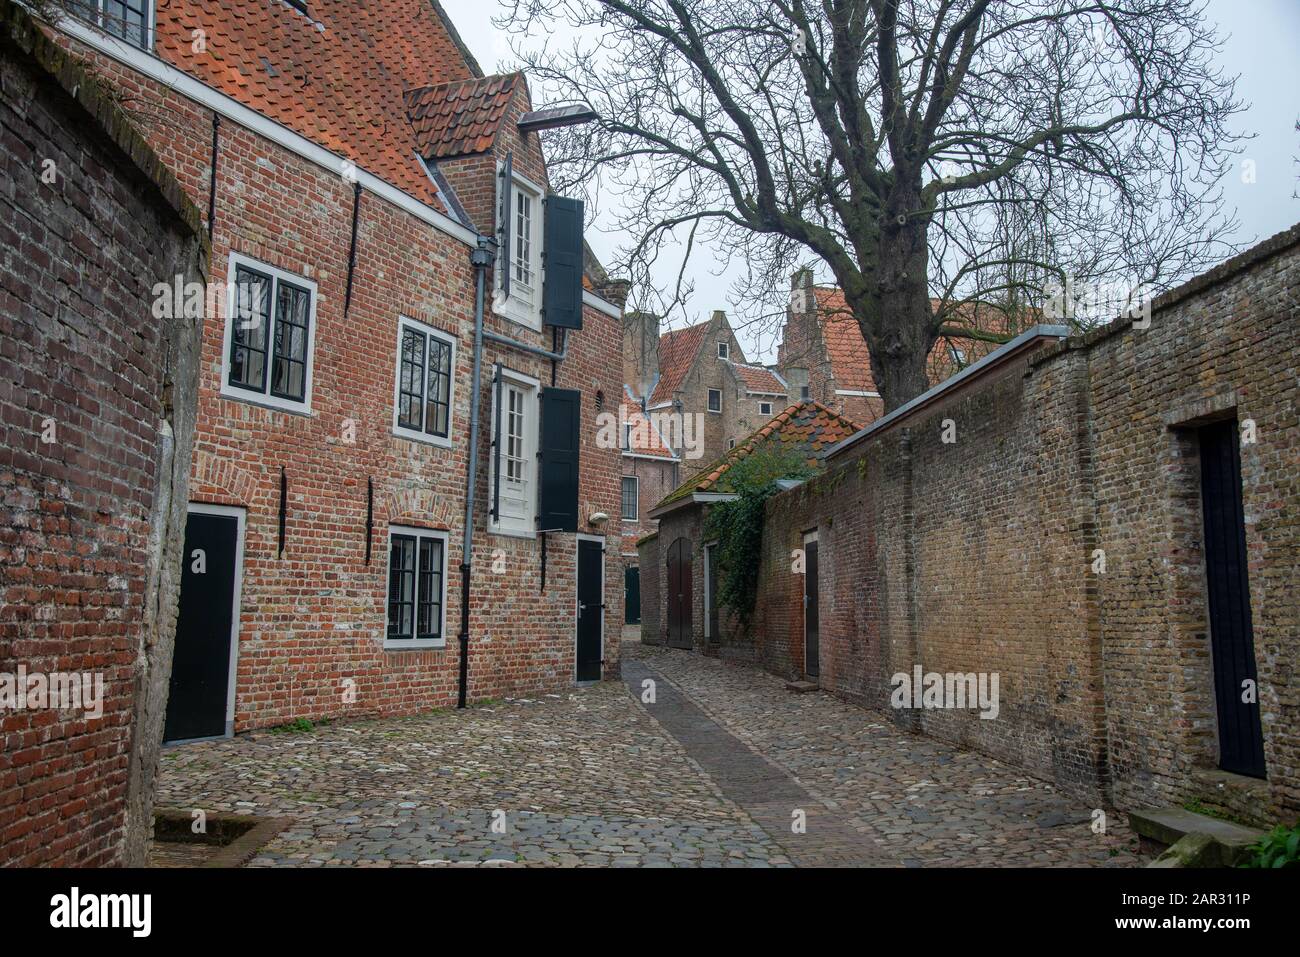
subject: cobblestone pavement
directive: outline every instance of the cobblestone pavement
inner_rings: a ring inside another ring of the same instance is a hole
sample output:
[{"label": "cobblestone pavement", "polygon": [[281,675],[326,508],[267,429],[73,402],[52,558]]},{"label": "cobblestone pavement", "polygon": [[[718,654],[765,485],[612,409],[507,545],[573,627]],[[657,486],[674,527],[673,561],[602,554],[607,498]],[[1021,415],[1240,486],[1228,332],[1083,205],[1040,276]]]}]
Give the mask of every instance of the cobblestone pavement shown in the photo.
[{"label": "cobblestone pavement", "polygon": [[292,817],[298,821],[260,851],[251,866],[338,865],[381,866],[407,865],[790,866],[785,854],[684,753],[628,695],[622,682],[607,682],[565,695],[510,701],[416,717],[337,723],[298,733],[260,731],[230,739],[195,743],[164,750],[157,803],[161,807]]},{"label": "cobblestone pavement", "polygon": [[[1061,797],[1052,788],[988,758],[897,731],[872,714],[822,694],[791,695],[773,676],[680,652],[625,644],[624,680],[531,700],[513,700],[417,717],[336,723],[297,733],[265,731],[165,750],[158,806],[295,818],[295,822],[256,855],[250,866],[777,866],[832,864],[885,865],[1133,865],[1132,836],[1114,819],[1105,837],[1090,833],[1090,809]],[[655,701],[641,705],[642,681],[655,680]],[[799,834],[793,826],[800,815],[807,825]]]},{"label": "cobblestone pavement", "polygon": [[794,694],[785,690],[784,681],[760,671],[681,651],[635,644],[624,648],[624,676],[665,678],[706,717],[783,775],[809,798],[806,835],[791,835],[792,796],[764,802],[761,791],[730,793],[785,847],[796,865],[837,864],[927,866],[1138,866],[1137,840],[1119,814],[1108,814],[1105,834],[1093,834],[1093,808],[1059,793],[1054,787],[987,756],[896,729],[876,713],[845,703],[825,693]]}]

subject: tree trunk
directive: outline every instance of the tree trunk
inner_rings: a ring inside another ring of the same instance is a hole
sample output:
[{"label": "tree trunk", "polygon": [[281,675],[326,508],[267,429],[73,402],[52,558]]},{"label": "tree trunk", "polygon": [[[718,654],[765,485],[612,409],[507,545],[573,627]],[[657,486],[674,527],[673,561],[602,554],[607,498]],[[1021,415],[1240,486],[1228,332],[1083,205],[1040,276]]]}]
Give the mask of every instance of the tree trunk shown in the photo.
[{"label": "tree trunk", "polygon": [[918,196],[915,202],[892,201],[878,241],[877,280],[874,286],[868,285],[864,310],[854,309],[869,348],[873,377],[887,414],[929,389],[927,359],[936,339],[932,329],[933,320],[928,288],[928,241],[927,218],[913,211],[920,205]]}]

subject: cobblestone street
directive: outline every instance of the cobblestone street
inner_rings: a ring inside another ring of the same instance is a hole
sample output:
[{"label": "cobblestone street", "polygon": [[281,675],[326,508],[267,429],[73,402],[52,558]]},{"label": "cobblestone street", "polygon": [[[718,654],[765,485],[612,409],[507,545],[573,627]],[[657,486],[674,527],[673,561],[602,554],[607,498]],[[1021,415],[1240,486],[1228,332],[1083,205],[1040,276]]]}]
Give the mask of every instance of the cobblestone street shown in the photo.
[{"label": "cobblestone street", "polygon": [[[295,822],[258,853],[250,866],[518,866],[879,866],[1134,865],[1133,838],[1114,814],[1104,837],[1090,830],[1091,808],[1061,796],[1049,786],[986,757],[897,731],[872,714],[822,694],[793,695],[773,676],[677,651],[624,643],[624,679],[534,700],[515,700],[409,718],[337,723],[298,733],[265,731],[165,750],[158,806],[292,818]],[[646,679],[656,682],[654,704],[639,701]]]}]

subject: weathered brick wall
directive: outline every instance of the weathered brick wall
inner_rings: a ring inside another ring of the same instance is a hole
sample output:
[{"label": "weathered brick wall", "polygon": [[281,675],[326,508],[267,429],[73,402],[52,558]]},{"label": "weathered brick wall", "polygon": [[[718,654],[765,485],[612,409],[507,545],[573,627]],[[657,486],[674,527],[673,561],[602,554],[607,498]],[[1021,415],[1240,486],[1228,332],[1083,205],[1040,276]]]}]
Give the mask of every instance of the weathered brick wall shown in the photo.
[{"label": "weathered brick wall", "polygon": [[1254,422],[1257,440],[1240,444],[1248,571],[1266,764],[1272,811],[1293,822],[1300,810],[1300,626],[1300,514],[1300,409],[1297,405],[1297,378],[1300,362],[1300,228],[1294,228],[1167,296],[1146,330],[1123,326],[1088,341],[1089,395],[1096,486],[1097,546],[1106,551],[1107,572],[1096,580],[1106,679],[1106,725],[1117,801],[1205,797],[1207,773],[1218,765],[1217,725],[1207,631],[1198,445],[1190,428],[1234,410],[1239,423]]},{"label": "weathered brick wall", "polygon": [[638,481],[638,521],[619,521],[623,554],[634,557],[636,553],[636,543],[643,537],[655,531],[658,525],[657,521],[648,517],[649,511],[679,484],[677,477],[680,470],[678,464],[670,460],[657,460],[641,457],[623,456],[623,476],[636,477]]},{"label": "weathered brick wall", "polygon": [[[681,467],[681,480],[685,481],[726,453],[731,439],[738,442],[770,417],[758,417],[758,402],[749,398],[727,363],[718,357],[718,342],[727,342],[732,361],[744,362],[744,354],[724,312],[715,310],[709,321],[709,329],[702,337],[698,353],[688,374],[684,376],[675,397],[681,400],[683,414],[696,416],[702,430],[697,429],[698,455],[684,455]],[[721,391],[721,412],[708,412],[708,393],[711,388]]]},{"label": "weathered brick wall", "polygon": [[[702,542],[703,517],[700,508],[692,506],[672,512],[660,519],[659,529],[651,547],[641,546],[642,608],[642,641],[651,644],[666,644],[669,623],[667,562],[670,547],[680,538],[686,538],[691,544],[691,623],[690,638],[693,647],[698,648],[704,644],[703,612],[704,604],[704,554]],[[647,586],[647,575],[653,580],[653,586]]]},{"label": "weathered brick wall", "polygon": [[[203,340],[199,419],[190,499],[247,509],[236,685],[235,730],[277,725],[301,717],[410,713],[455,703],[459,667],[460,577],[471,392],[474,286],[468,246],[367,191],[361,198],[351,306],[344,315],[354,190],[339,172],[316,165],[226,119],[220,125],[216,215],[212,244],[213,282],[225,283],[232,250],[314,281],[318,288],[311,415],[276,411],[221,396],[222,320],[208,321]],[[562,690],[574,681],[576,544],[573,534],[546,535],[546,585],[541,586],[542,540],[486,534],[492,363],[497,360],[550,386],[552,365],[542,358],[488,344],[482,383],[469,699]],[[596,447],[595,393],[618,397],[621,389],[621,321],[588,307],[554,384],[583,391],[580,500],[581,532],[606,535],[605,671],[616,675],[623,610],[623,574],[618,538],[620,452]],[[384,649],[388,526],[394,522],[448,531],[445,648],[407,651]],[[457,338],[450,450],[391,434],[398,316],[420,320]],[[152,142],[199,206],[206,210],[211,176],[212,113],[68,37],[60,36],[128,95]],[[449,170],[478,216],[490,216],[495,161],[488,155]],[[489,295],[485,328],[544,349],[554,346],[550,329],[540,333],[492,314]],[[533,133],[527,143],[510,140],[520,170],[545,183]],[[278,556],[279,468],[288,480],[286,547]],[[370,565],[364,563],[367,479],[374,480],[374,524]],[[612,517],[599,529],[585,523],[597,511]]]},{"label": "weathered brick wall", "polygon": [[661,581],[664,573],[660,557],[659,538],[656,534],[640,541],[637,548],[640,573],[641,601],[641,640],[648,644],[663,644]]},{"label": "weathered brick wall", "polygon": [[[1268,771],[1267,806],[1253,816],[1294,817],[1300,802],[1296,605],[1300,468],[1296,396],[1300,230],[1293,230],[1158,300],[1148,330],[1121,321],[1081,339],[1047,345],[902,420],[837,457],[826,474],[769,502],[756,625],[751,636],[757,660],[779,675],[803,673],[802,581],[788,557],[808,529],[818,529],[821,566],[821,685],[874,708],[889,709],[890,676],[919,664],[927,671],[1000,673],[1000,717],[982,721],[975,711],[891,711],[897,723],[988,752],[1055,780],[1065,788],[1122,806],[1210,799],[1218,748],[1200,538],[1199,464],[1191,428],[1224,414],[1255,422],[1259,440],[1241,447],[1253,621]],[[1091,571],[1097,548],[1106,552],[1105,574]],[[941,441],[947,420],[956,428],[956,442]]]},{"label": "weathered brick wall", "polygon": [[0,191],[0,637],[0,675],[72,673],[103,678],[102,717],[81,708],[17,708],[11,700],[0,710],[0,865],[142,865],[174,632],[188,465],[194,425],[199,328],[192,322],[154,319],[151,286],[179,275],[186,282],[203,282],[206,261],[198,213],[99,87],[46,40],[12,4],[0,2],[0,157],[6,176]]}]

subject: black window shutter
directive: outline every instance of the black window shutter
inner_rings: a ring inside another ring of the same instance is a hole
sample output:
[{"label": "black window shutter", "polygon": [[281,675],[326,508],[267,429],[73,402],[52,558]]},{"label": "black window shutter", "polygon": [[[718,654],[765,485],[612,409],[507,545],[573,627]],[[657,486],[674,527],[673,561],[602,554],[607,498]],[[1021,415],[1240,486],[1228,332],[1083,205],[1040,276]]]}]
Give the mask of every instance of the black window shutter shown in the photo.
[{"label": "black window shutter", "polygon": [[583,227],[584,208],[582,201],[551,195],[545,203],[543,322],[549,326],[576,329],[582,329]]},{"label": "black window shutter", "polygon": [[543,388],[540,398],[541,415],[539,464],[539,530],[576,532],[578,527],[579,475],[579,434],[581,414],[581,394],[578,390]]},{"label": "black window shutter", "polygon": [[502,438],[501,434],[503,393],[503,378],[500,364],[493,366],[494,412],[494,419],[491,442],[493,461],[490,517],[493,522],[499,521],[500,486],[501,454]]},{"label": "black window shutter", "polygon": [[510,281],[513,252],[511,248],[511,229],[513,218],[513,197],[514,193],[513,176],[513,153],[507,153],[503,167],[498,175],[501,179],[498,207],[498,254],[496,268],[499,272],[499,284],[503,300],[509,299]]}]

